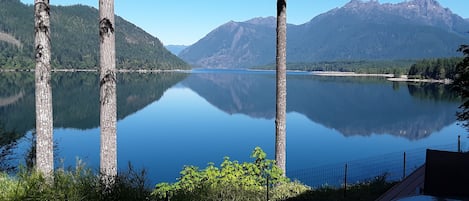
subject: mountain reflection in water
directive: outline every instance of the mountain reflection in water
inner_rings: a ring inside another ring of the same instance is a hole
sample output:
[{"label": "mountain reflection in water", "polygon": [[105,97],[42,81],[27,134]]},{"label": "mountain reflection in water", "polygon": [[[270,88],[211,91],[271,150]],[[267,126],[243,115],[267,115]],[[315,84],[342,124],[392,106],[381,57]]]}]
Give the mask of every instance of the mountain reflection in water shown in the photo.
[{"label": "mountain reflection in water", "polygon": [[[359,135],[366,136],[373,134],[388,134],[404,137],[411,140],[416,140],[424,138],[456,121],[455,114],[459,104],[459,100],[455,94],[451,93],[448,86],[437,84],[420,84],[392,83],[380,78],[353,78],[319,77],[308,75],[289,75],[287,85],[287,112],[296,112],[307,116],[310,120],[341,132],[345,136]],[[275,74],[263,74],[259,75],[239,73],[197,73],[191,75],[182,83],[203,97],[214,106],[230,114],[241,113],[256,118],[274,119],[275,115]]]}]

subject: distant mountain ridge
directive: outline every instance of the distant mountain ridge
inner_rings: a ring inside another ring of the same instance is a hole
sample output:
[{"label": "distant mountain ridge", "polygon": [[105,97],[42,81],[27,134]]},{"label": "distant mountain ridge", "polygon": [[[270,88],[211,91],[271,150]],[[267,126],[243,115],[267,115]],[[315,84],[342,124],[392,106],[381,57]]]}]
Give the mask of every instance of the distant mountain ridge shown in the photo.
[{"label": "distant mountain ridge", "polygon": [[[469,39],[469,22],[441,6],[436,0],[412,0],[394,4],[386,3],[382,4],[375,0],[368,1],[352,0],[341,8],[337,8],[317,16],[307,23],[299,25],[288,25],[287,40],[287,61],[292,62],[309,62],[347,60],[373,60],[416,59],[434,57],[443,57],[460,56],[456,51],[460,44],[465,44]],[[243,22],[229,22],[212,31],[205,37],[179,54],[180,58],[195,66],[218,68],[243,68],[274,63],[275,59],[275,31],[276,21],[274,17],[267,18],[257,18]]]},{"label": "distant mountain ridge", "polygon": [[[98,10],[92,7],[80,5],[75,5],[71,6],[51,6],[51,24],[52,66],[58,68],[94,68],[98,67],[99,55],[98,16]],[[34,10],[32,5],[26,5],[17,0],[0,0],[0,68],[34,68],[34,56],[33,52],[34,38]],[[186,63],[166,50],[158,38],[154,37],[135,25],[116,15],[116,52],[117,68],[123,68],[182,69],[187,69],[190,67]]]},{"label": "distant mountain ridge", "polygon": [[177,55],[183,50],[189,46],[181,45],[166,45],[165,48],[169,50],[169,51],[175,55]]},{"label": "distant mountain ridge", "polygon": [[217,28],[196,43],[183,50],[178,56],[193,65],[201,67],[213,67],[220,68],[242,66],[250,66],[262,63],[270,62],[275,51],[272,41],[275,41],[275,32],[276,20],[273,16],[268,18],[255,18],[245,22],[237,22],[231,21]]}]

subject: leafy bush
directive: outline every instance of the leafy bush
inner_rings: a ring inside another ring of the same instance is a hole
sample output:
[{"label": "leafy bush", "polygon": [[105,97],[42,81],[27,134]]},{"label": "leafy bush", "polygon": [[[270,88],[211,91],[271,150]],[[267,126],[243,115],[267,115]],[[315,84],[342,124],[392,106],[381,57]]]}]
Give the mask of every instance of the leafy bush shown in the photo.
[{"label": "leafy bush", "polygon": [[311,190],[310,188],[296,181],[294,182],[290,182],[281,184],[277,186],[275,186],[273,190],[268,193],[272,194],[270,196],[271,200],[285,200],[289,198],[295,197],[306,192]]},{"label": "leafy bush", "polygon": [[240,163],[237,161],[232,161],[226,156],[218,169],[212,162],[205,169],[201,170],[193,166],[186,166],[181,172],[181,176],[175,184],[162,183],[158,184],[152,194],[159,200],[171,200],[175,201],[180,200],[203,200],[207,201],[218,200],[237,200],[250,201],[265,200],[267,196],[267,185],[272,189],[269,193],[273,199],[284,199],[288,197],[297,195],[307,190],[308,188],[298,183],[291,182],[285,177],[280,169],[275,164],[273,160],[266,159],[266,154],[261,148],[256,147],[251,156],[255,160],[250,163]]}]

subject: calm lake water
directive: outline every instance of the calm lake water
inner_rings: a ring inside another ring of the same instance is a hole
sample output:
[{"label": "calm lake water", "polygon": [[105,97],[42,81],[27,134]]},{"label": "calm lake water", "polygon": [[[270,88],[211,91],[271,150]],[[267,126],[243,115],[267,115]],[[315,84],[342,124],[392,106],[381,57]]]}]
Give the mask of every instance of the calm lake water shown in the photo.
[{"label": "calm lake water", "polygon": [[[194,165],[204,168],[210,161],[219,164],[226,155],[234,160],[250,161],[250,154],[257,145],[267,152],[269,158],[274,158],[275,76],[273,72],[195,70],[191,73],[120,74],[118,79],[118,161],[120,170],[126,170],[129,161],[137,168],[146,168],[152,184],[163,181],[175,182],[183,165]],[[415,83],[393,83],[381,78],[346,78],[313,76],[305,73],[289,73],[287,85],[287,171],[293,171],[398,152],[441,145],[456,144],[458,135],[463,135],[462,139],[465,143],[465,130],[457,124],[455,114],[461,101],[443,85]],[[74,166],[77,157],[93,168],[99,168],[99,102],[98,75],[93,73],[53,73],[54,138],[57,145],[56,158],[67,166]],[[2,146],[13,140],[20,142],[14,152],[16,160],[9,161],[15,165],[23,162],[23,157],[31,145],[31,133],[34,126],[34,78],[32,73],[1,73],[0,78],[0,125],[4,131],[17,133],[1,136]]]}]

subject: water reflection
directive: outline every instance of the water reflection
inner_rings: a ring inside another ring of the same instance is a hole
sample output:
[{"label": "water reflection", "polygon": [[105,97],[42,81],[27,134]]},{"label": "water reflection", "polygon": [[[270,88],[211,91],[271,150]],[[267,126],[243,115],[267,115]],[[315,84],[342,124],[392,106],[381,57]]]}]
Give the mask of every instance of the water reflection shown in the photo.
[{"label": "water reflection", "polygon": [[[98,74],[94,73],[75,73],[53,73],[52,78],[54,122],[54,128],[65,128],[88,129],[99,127],[99,97]],[[28,131],[33,129],[35,124],[34,73],[19,73],[16,72],[12,73],[0,73],[0,123],[4,123],[6,131],[14,131],[23,135]],[[187,74],[175,73],[158,73],[156,74],[119,74],[117,90],[118,118],[120,120],[140,110],[149,104],[160,99],[164,92],[171,87],[185,78]]]},{"label": "water reflection", "polygon": [[[292,112],[297,112],[306,116],[312,121],[319,123],[329,128],[340,131],[344,136],[380,134],[388,134],[405,137],[410,140],[416,140],[424,138],[456,121],[455,112],[459,104],[459,100],[455,94],[451,93],[447,86],[435,84],[418,84],[392,83],[380,78],[332,78],[316,77],[308,75],[289,75],[287,86],[287,111]],[[204,98],[214,106],[230,114],[241,113],[257,118],[273,119],[275,114],[275,78],[273,74],[247,74],[225,73],[211,74],[197,73],[188,77],[183,83]],[[405,84],[408,87],[400,87]]]}]

